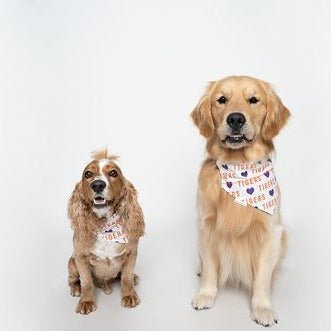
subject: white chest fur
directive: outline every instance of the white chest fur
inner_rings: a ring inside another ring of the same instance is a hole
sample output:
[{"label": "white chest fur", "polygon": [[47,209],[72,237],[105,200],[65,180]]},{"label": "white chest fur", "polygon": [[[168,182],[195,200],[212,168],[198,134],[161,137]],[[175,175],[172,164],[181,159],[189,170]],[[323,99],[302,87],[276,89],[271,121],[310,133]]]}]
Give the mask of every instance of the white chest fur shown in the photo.
[{"label": "white chest fur", "polygon": [[92,253],[96,256],[101,259],[112,259],[123,254],[125,250],[127,240],[125,235],[122,231],[121,227],[118,223],[119,217],[117,214],[111,215],[110,212],[106,211],[105,215],[96,215],[99,217],[105,216],[107,220],[106,219],[104,227],[97,233],[97,238],[94,245]]},{"label": "white chest fur", "polygon": [[109,240],[102,237],[98,237],[94,245],[93,252],[94,255],[101,259],[112,259],[123,254],[125,250],[125,244],[119,243],[113,241],[109,241]]}]

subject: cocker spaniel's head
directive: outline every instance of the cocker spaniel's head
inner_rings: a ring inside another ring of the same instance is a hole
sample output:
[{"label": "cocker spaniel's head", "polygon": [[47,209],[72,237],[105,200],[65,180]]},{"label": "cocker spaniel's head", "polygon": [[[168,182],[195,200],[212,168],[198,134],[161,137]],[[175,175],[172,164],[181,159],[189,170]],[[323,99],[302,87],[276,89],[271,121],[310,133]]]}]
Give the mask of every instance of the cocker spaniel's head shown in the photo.
[{"label": "cocker spaniel's head", "polygon": [[236,150],[259,145],[265,145],[272,146],[272,140],[278,133],[285,124],[290,115],[289,111],[284,105],[268,83],[254,78],[243,76],[232,76],[209,84],[205,93],[194,110],[191,115],[195,124],[199,129],[201,134],[207,138],[210,148],[219,149]]},{"label": "cocker spaniel's head", "polygon": [[83,198],[85,202],[92,206],[93,210],[95,211],[112,208],[116,205],[122,196],[125,188],[125,179],[118,165],[114,162],[117,157],[109,154],[106,149],[92,153],[93,161],[86,166],[83,172],[81,181]]},{"label": "cocker spaniel's head", "polygon": [[116,156],[109,154],[107,150],[102,150],[92,153],[93,160],[86,166],[83,172],[81,180],[77,183],[69,201],[68,208],[68,215],[71,220],[71,224],[74,230],[86,235],[91,231],[95,234],[94,231],[98,225],[97,219],[106,221],[115,213],[119,214],[121,224],[125,232],[131,239],[136,240],[144,234],[144,224],[143,213],[137,198],[137,192],[133,184],[124,177],[120,168],[115,162]]}]

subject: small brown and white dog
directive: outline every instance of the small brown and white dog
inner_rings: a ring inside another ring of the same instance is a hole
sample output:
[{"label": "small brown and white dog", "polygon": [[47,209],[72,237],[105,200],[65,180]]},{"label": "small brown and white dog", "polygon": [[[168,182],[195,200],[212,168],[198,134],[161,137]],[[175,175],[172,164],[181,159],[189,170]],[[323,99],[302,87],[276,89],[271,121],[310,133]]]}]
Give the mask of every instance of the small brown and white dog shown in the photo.
[{"label": "small brown and white dog", "polygon": [[198,310],[212,307],[219,287],[229,282],[242,285],[252,292],[252,317],[255,322],[268,327],[278,322],[270,300],[271,285],[275,270],[286,250],[287,237],[280,218],[279,189],[273,171],[271,156],[274,149],[273,140],[288,120],[290,113],[270,86],[262,80],[244,76],[232,76],[209,84],[205,93],[191,115],[195,124],[207,141],[207,158],[204,162],[199,176],[198,191],[198,223],[201,284],[199,292],[192,300],[192,307]]},{"label": "small brown and white dog", "polygon": [[126,307],[134,307],[141,302],[134,288],[139,279],[134,273],[134,268],[137,255],[139,238],[144,234],[144,222],[142,208],[138,205],[136,188],[123,176],[120,168],[114,161],[116,157],[109,154],[106,149],[98,152],[93,153],[93,161],[87,165],[83,172],[81,181],[77,183],[69,202],[68,213],[74,233],[73,238],[74,251],[68,262],[68,269],[69,275],[68,280],[72,296],[80,296],[80,300],[76,309],[76,313],[87,314],[96,309],[94,286],[101,287],[106,294],[112,293],[112,282],[119,277],[121,282],[122,299],[121,304]]}]

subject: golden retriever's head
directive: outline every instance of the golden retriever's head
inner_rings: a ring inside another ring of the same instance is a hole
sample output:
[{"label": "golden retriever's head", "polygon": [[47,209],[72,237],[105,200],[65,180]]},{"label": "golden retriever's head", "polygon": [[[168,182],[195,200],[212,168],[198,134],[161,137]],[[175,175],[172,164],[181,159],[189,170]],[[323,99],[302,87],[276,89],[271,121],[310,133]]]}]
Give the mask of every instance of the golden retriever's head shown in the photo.
[{"label": "golden retriever's head", "polygon": [[108,154],[107,150],[93,152],[93,161],[88,164],[83,171],[81,183],[83,199],[90,205],[92,205],[94,211],[105,211],[114,206],[119,201],[123,194],[125,187],[125,179],[119,167],[114,161],[117,157]]},{"label": "golden retriever's head", "polygon": [[237,150],[252,147],[256,144],[272,146],[272,140],[278,133],[285,124],[290,114],[289,110],[284,106],[280,99],[275,93],[269,84],[254,78],[243,76],[232,76],[219,81],[210,83],[205,93],[194,110],[191,115],[196,126],[200,129],[200,133],[208,139],[210,145],[216,144],[218,149]]}]

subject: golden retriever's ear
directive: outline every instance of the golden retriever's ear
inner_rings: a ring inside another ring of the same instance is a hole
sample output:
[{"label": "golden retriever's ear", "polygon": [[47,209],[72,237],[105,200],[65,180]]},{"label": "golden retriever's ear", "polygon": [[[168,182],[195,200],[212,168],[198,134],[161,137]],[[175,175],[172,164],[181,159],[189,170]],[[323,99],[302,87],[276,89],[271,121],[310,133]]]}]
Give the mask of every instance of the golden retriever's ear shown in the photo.
[{"label": "golden retriever's ear", "polygon": [[290,112],[284,105],[281,100],[271,87],[269,84],[265,83],[265,87],[267,95],[267,113],[263,124],[261,133],[263,138],[267,141],[272,140],[279,132],[286,123],[290,116]]},{"label": "golden retriever's ear", "polygon": [[124,199],[123,198],[124,209],[122,215],[122,224],[125,231],[131,239],[137,240],[144,235],[145,226],[144,222],[144,218],[142,210],[138,202],[137,196],[137,192],[135,188],[132,183],[126,180],[125,186]]},{"label": "golden retriever's ear", "polygon": [[206,93],[205,94],[200,100],[198,104],[195,108],[191,114],[191,116],[195,125],[199,128],[200,132],[204,137],[209,138],[214,132],[215,127],[214,124],[214,120],[213,122],[211,107],[212,109],[211,100],[211,90],[213,83],[211,83],[207,89]]}]

